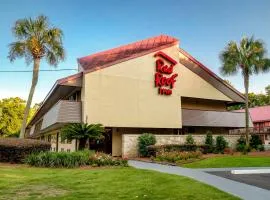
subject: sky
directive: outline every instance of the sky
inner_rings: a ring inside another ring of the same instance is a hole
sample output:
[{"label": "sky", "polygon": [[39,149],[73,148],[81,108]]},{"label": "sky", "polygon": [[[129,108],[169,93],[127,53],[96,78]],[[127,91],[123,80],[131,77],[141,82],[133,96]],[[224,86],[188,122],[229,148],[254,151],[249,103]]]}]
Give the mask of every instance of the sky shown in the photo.
[{"label": "sky", "polygon": [[[229,41],[233,40],[238,41],[244,36],[253,36],[263,40],[270,51],[270,0],[264,0],[228,0],[224,1],[208,0],[187,1],[175,0],[160,1],[156,0],[135,0],[131,1],[117,0],[98,1],[84,0],[23,0],[0,0],[0,70],[32,70],[32,65],[27,66],[23,59],[10,63],[7,58],[8,52],[8,44],[15,41],[11,29],[16,20],[27,17],[35,17],[41,14],[48,16],[52,24],[62,29],[64,33],[64,45],[67,54],[66,60],[58,65],[57,69],[77,69],[77,58],[97,52],[158,35],[165,34],[178,38],[181,47],[220,76],[220,66],[219,55]],[[26,100],[31,84],[32,73],[8,73],[0,72],[0,99],[18,96]],[[76,72],[77,71],[60,71],[56,72],[40,72],[39,82],[32,102],[37,103],[42,101],[56,80]],[[270,84],[270,73],[251,76],[250,88],[251,92],[259,93],[264,92],[264,88]],[[244,91],[243,80],[240,73],[235,76],[221,77],[231,82],[233,86],[242,92]],[[41,69],[54,69],[45,62],[41,62]]]}]

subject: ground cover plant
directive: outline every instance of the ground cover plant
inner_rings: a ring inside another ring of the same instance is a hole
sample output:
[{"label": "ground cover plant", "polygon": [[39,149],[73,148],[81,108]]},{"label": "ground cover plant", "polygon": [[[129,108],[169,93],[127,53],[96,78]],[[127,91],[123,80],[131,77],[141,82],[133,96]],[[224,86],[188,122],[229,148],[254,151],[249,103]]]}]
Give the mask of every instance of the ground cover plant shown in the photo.
[{"label": "ground cover plant", "polygon": [[184,167],[193,168],[215,168],[234,167],[270,167],[270,157],[264,156],[258,156],[240,155],[225,155],[223,156],[206,158],[201,160],[186,164],[184,164]]},{"label": "ground cover plant", "polygon": [[43,141],[28,139],[8,138],[0,138],[0,162],[22,163],[25,158],[29,155],[33,153],[35,153],[43,151],[49,151],[51,146],[51,144],[47,142]]},{"label": "ground cover plant", "polygon": [[21,165],[0,165],[0,199],[9,199],[24,200],[33,199],[56,200],[92,199],[99,200],[136,200],[140,199],[149,200],[165,200],[163,199],[178,200],[180,199],[185,200],[206,200],[210,199],[221,200],[236,200],[237,198],[210,186],[201,183],[185,177],[144,170],[140,170],[132,168],[123,168],[119,167],[109,168],[79,169],[32,168]]},{"label": "ground cover plant", "polygon": [[64,168],[71,168],[90,165],[93,166],[127,166],[127,160],[113,158],[113,157],[107,154],[101,153],[95,153],[92,151],[84,150],[86,151],[66,152],[46,152],[34,153],[30,155],[25,159],[25,163],[31,166],[40,167]]}]

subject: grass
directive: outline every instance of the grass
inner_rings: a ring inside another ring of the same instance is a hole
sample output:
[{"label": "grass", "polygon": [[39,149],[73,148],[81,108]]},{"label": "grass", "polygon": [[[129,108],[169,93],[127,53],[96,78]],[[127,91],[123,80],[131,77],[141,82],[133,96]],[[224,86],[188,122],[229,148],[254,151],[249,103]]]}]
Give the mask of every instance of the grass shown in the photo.
[{"label": "grass", "polygon": [[258,157],[245,155],[241,155],[239,156],[230,156],[214,157],[208,158],[183,165],[184,167],[193,168],[217,168],[236,167],[270,167],[270,157]]},{"label": "grass", "polygon": [[122,199],[131,200],[135,199],[156,200],[162,200],[166,199],[171,200],[192,200],[196,199],[205,200],[213,199],[218,200],[223,199],[232,200],[237,198],[212,187],[185,177],[171,175],[150,171],[131,168],[117,168],[83,169],[59,169],[37,168],[32,168],[21,165],[14,166],[0,165],[0,199],[18,200],[33,199],[42,199],[47,200],[52,199],[57,200],[62,199],[69,200],[80,199],[103,200],[117,200]]}]

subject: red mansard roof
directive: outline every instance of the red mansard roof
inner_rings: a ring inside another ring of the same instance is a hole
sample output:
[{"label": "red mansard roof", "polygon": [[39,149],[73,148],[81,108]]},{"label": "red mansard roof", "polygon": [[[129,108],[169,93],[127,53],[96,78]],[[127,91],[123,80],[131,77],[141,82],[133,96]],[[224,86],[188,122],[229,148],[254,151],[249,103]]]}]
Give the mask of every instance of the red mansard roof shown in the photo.
[{"label": "red mansard roof", "polygon": [[154,52],[160,49],[168,47],[176,44],[179,42],[177,39],[170,36],[164,35],[154,37],[150,38],[133,43],[108,50],[94,54],[84,57],[78,59],[78,61],[80,65],[83,69],[83,71],[94,71],[103,68],[134,58],[153,52]]},{"label": "red mansard roof", "polygon": [[[270,121],[270,105],[266,105],[268,106],[263,106],[251,108],[249,108],[249,112],[252,120],[254,124],[254,122],[259,122]],[[239,110],[236,111],[238,112],[245,112],[245,110],[243,109]]]}]

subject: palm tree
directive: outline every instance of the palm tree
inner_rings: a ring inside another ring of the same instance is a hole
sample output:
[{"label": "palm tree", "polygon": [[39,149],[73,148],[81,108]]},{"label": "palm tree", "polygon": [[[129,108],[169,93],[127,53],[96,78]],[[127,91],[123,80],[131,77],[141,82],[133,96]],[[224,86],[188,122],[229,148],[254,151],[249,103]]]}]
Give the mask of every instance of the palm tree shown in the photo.
[{"label": "palm tree", "polygon": [[90,125],[86,123],[73,123],[65,126],[61,129],[61,139],[65,140],[66,139],[72,140],[73,139],[79,140],[79,150],[83,150],[85,147],[86,143],[88,139],[93,140],[103,139],[104,138],[103,134],[105,131],[104,127],[100,124],[90,124]]},{"label": "palm tree", "polygon": [[266,57],[266,49],[263,42],[260,40],[256,40],[252,37],[250,38],[244,37],[238,45],[235,41],[230,41],[223,51],[222,51],[220,55],[220,59],[222,63],[221,72],[224,75],[231,75],[235,74],[240,70],[244,79],[245,95],[245,112],[246,134],[246,142],[248,145],[249,133],[249,115],[248,106],[249,98],[248,100],[249,84],[249,79],[253,74],[257,74],[261,72],[267,72],[270,68],[270,59]]},{"label": "palm tree", "polygon": [[18,58],[25,58],[26,63],[29,64],[33,62],[33,68],[32,83],[24,113],[24,115],[20,133],[20,138],[24,138],[26,125],[32,100],[37,83],[39,74],[40,62],[44,57],[50,65],[56,66],[59,62],[64,60],[65,54],[64,49],[62,43],[63,32],[59,28],[53,27],[49,24],[48,18],[42,15],[34,19],[30,18],[17,20],[12,30],[15,37],[17,41],[14,42],[9,45],[9,52],[8,59],[12,62]]}]

